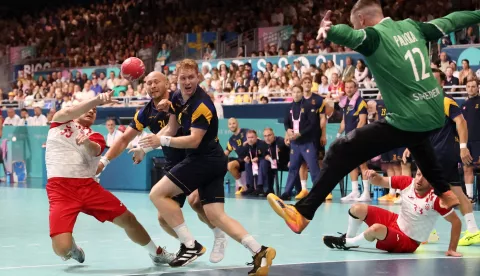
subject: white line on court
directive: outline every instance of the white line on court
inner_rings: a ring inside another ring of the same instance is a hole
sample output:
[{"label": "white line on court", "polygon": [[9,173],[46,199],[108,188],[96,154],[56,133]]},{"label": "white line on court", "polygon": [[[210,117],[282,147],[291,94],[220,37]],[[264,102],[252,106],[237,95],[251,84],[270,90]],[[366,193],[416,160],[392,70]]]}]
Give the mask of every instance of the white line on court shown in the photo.
[{"label": "white line on court", "polygon": [[16,246],[14,245],[8,245],[4,246],[1,247],[5,248],[11,248]]},{"label": "white line on court", "polygon": [[26,246],[40,246],[40,244],[29,244]]},{"label": "white line on court", "polygon": [[[272,265],[272,267],[279,266],[301,265],[310,264],[334,263],[355,262],[385,261],[408,260],[414,260],[437,259],[457,259],[447,256],[437,256],[439,257],[406,258],[384,259],[375,259],[357,260],[359,259],[351,260],[324,261],[314,262],[288,263],[282,264]],[[233,269],[250,268],[247,266],[233,266],[231,267],[223,267],[203,269],[197,269],[182,271],[182,273],[199,272],[224,270]],[[119,274],[114,276],[135,276],[152,275],[154,274],[159,275],[163,275],[174,274],[179,273],[174,271],[170,272],[162,272],[156,271],[158,272],[135,273],[131,274]],[[478,259],[478,256],[471,256],[465,257],[465,256],[459,259]]]}]

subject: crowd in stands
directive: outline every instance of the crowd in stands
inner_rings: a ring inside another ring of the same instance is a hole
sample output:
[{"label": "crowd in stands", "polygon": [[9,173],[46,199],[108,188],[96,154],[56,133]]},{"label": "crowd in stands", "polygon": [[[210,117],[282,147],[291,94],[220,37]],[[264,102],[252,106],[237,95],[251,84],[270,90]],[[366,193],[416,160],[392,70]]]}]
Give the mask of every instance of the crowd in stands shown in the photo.
[{"label": "crowd in stands", "polygon": [[[199,2],[188,0],[167,0],[149,1],[115,0],[96,3],[86,6],[72,6],[47,9],[30,14],[25,14],[20,18],[7,18],[0,20],[0,28],[5,31],[0,32],[0,51],[4,54],[7,46],[36,46],[37,58],[50,58],[53,62],[52,67],[76,67],[120,64],[126,57],[135,56],[148,60],[156,56],[158,60],[166,61],[170,56],[169,51],[184,43],[185,34],[212,31],[241,33],[255,28],[286,25],[292,25],[294,30],[291,38],[282,45],[265,45],[265,49],[249,53],[253,55],[280,55],[290,53],[299,54],[333,52],[342,52],[348,49],[327,42],[315,40],[318,24],[327,10],[334,10],[332,19],[334,23],[349,23],[349,10],[355,1],[337,0],[327,0],[323,1],[303,0],[240,1],[230,0],[212,0]],[[422,21],[427,21],[444,15],[453,10],[452,0],[419,1],[384,0],[384,14],[396,20],[407,18]],[[478,29],[471,28],[457,35],[459,43],[478,43]],[[448,36],[442,43],[447,45],[453,43]],[[475,0],[470,6],[455,8],[473,9]]]}]

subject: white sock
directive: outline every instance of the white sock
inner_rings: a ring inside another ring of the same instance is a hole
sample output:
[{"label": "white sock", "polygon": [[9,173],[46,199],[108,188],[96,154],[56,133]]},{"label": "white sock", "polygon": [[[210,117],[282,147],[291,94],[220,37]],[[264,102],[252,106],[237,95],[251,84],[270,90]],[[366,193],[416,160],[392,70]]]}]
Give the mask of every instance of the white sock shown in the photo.
[{"label": "white sock", "polygon": [[237,179],[236,181],[235,179],[235,184],[237,191],[241,186],[242,188],[242,184],[241,179]]},{"label": "white sock", "polygon": [[349,214],[348,227],[346,237],[348,238],[352,238],[356,236],[359,229],[362,223],[362,221],[353,217]]},{"label": "white sock", "polygon": [[396,194],[396,189],[391,188],[389,189],[389,193],[392,197],[393,196]]},{"label": "white sock", "polygon": [[262,246],[250,235],[246,235],[246,236],[242,238],[241,243],[243,245],[248,249],[249,249],[252,255],[255,256],[256,254],[256,253],[260,252]]},{"label": "white sock", "polygon": [[479,230],[474,216],[473,213],[467,213],[469,214],[465,214],[464,217],[465,220],[467,225],[467,230],[471,233],[475,233]]},{"label": "white sock", "polygon": [[363,185],[364,191],[363,189],[363,194],[365,194],[369,196],[370,196],[370,184],[368,180],[363,180],[362,183],[363,181]]},{"label": "white sock", "polygon": [[470,198],[473,198],[473,193],[474,195],[473,188],[473,184],[465,184],[467,196]]},{"label": "white sock", "polygon": [[184,244],[188,248],[194,248],[195,246],[195,240],[189,231],[184,222],[176,227],[173,228],[179,238],[180,242]]},{"label": "white sock", "polygon": [[217,227],[213,229],[212,229],[214,233],[215,238],[223,238],[225,237],[225,233],[219,228]]},{"label": "white sock", "polygon": [[359,192],[358,185],[358,181],[352,181],[352,192],[358,193]]},{"label": "white sock", "polygon": [[301,180],[302,191],[303,190],[307,190],[307,180]]},{"label": "white sock", "polygon": [[346,246],[358,246],[367,242],[369,242],[365,239],[363,231],[362,233],[355,237],[351,238],[346,238]]},{"label": "white sock", "polygon": [[157,247],[153,241],[151,239],[150,242],[146,245],[142,247],[144,248],[148,251],[150,255],[155,256],[157,255]]}]

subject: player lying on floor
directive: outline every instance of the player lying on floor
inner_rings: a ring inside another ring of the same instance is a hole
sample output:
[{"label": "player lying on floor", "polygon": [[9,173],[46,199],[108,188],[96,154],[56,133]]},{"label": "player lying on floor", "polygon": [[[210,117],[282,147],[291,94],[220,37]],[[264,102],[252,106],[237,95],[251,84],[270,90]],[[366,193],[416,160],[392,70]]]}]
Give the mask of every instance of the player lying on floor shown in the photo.
[{"label": "player lying on floor", "polygon": [[[386,188],[400,189],[403,200],[401,206],[400,215],[381,208],[364,204],[354,204],[349,210],[349,220],[347,233],[340,237],[324,236],[324,242],[328,247],[347,250],[351,248],[356,248],[368,242],[377,241],[376,248],[393,253],[413,253],[423,241],[427,240],[439,215],[443,216],[451,225],[451,233],[450,242],[446,256],[461,257],[462,255],[456,251],[461,231],[461,222],[453,209],[445,209],[440,204],[440,200],[434,193],[433,189],[418,169],[415,178],[404,176],[382,177],[372,170],[367,170],[366,175],[372,184]],[[358,236],[357,233],[363,221],[370,227]]]}]

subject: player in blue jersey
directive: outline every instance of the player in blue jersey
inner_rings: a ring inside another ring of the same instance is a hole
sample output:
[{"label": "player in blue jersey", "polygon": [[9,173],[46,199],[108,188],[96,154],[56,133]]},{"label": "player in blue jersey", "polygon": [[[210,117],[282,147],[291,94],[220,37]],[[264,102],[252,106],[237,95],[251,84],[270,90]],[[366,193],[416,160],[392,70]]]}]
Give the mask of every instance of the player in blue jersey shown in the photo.
[{"label": "player in blue jersey", "polygon": [[[243,183],[241,178],[242,174],[245,170],[245,163],[244,158],[247,156],[248,148],[246,144],[247,142],[247,133],[248,129],[239,128],[238,120],[235,118],[230,118],[228,121],[228,127],[232,134],[228,141],[225,151],[225,155],[229,156],[232,151],[235,151],[238,157],[228,161],[228,170],[232,175],[235,179],[236,195],[245,194],[251,194],[253,191],[253,175],[247,175],[247,183]],[[250,188],[246,187],[251,184]]]},{"label": "player in blue jersey", "polygon": [[[168,100],[174,93],[169,94],[167,91],[169,84],[167,78],[162,73],[156,72],[151,72],[145,79],[145,83],[147,87],[147,93],[153,98],[143,108],[136,113],[133,119],[121,138],[119,138],[102,158],[98,166],[97,173],[100,173],[112,160],[120,155],[127,147],[130,142],[146,128],[156,134],[168,124],[169,116],[167,112],[157,110],[157,105]],[[213,230],[215,237],[214,246],[210,256],[210,262],[217,263],[223,259],[227,242],[226,235],[219,229],[214,227],[207,218],[199,200],[198,191],[194,191],[188,198],[189,203],[194,211],[196,211],[200,220],[209,226]],[[165,158],[166,164],[163,170],[167,172],[180,162],[186,158],[185,150],[169,147],[162,147]],[[152,150],[152,148],[146,149],[139,148],[129,150],[134,153],[133,159],[136,164],[140,163],[147,152]],[[167,224],[163,218],[163,214],[159,213],[158,218],[160,225],[167,233],[176,238],[178,238],[174,230]],[[186,198],[185,193],[173,198],[181,208],[184,205]],[[181,134],[181,129],[177,134]]]},{"label": "player in blue jersey", "polygon": [[[179,63],[178,71],[180,88],[173,96],[170,109],[171,113],[168,126],[156,135],[149,135],[141,139],[139,144],[143,147],[171,146],[175,148],[186,149],[186,158],[169,171],[153,188],[150,194],[150,198],[160,213],[165,214],[164,219],[176,232],[182,244],[177,256],[170,264],[173,267],[185,266],[204,254],[206,249],[196,241],[186,225],[181,209],[171,198],[183,193],[188,195],[197,189],[204,209],[210,221],[240,243],[250,250],[253,256],[253,269],[249,272],[249,276],[262,275],[267,275],[272,262],[276,255],[275,249],[261,245],[243,228],[241,224],[227,215],[224,210],[224,178],[227,171],[227,159],[217,137],[218,133],[218,119],[215,107],[211,99],[199,85],[198,73],[198,65],[194,60],[186,59]],[[184,134],[180,137],[172,137],[180,127]]]},{"label": "player in blue jersey", "polygon": [[[302,77],[303,94],[305,102],[309,104],[314,108],[317,115],[315,117],[316,121],[313,123],[319,127],[314,129],[315,135],[314,145],[315,145],[317,152],[318,167],[321,167],[323,158],[325,154],[326,136],[326,126],[325,103],[323,97],[317,94],[312,92],[312,79],[310,76]],[[301,199],[308,195],[307,184],[308,174],[308,170],[307,163],[303,162],[300,168],[300,172],[299,172],[302,190],[300,192],[295,198],[297,200]],[[332,199],[332,193],[325,199],[330,200]]]}]

